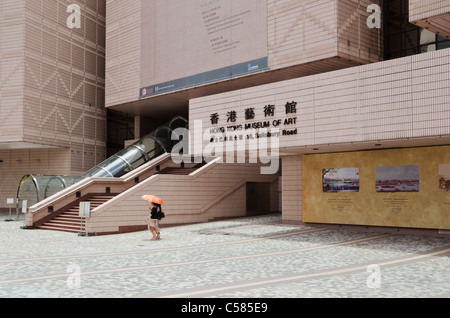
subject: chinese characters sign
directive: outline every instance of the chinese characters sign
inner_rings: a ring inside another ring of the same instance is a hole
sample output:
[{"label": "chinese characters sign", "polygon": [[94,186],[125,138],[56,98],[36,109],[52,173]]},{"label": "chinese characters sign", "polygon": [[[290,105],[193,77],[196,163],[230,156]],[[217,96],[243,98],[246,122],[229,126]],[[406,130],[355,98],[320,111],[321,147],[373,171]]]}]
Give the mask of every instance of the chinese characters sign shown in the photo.
[{"label": "chinese characters sign", "polygon": [[[283,111],[286,116],[285,118],[277,118],[275,117],[277,106],[269,104],[259,108],[251,107],[245,109],[241,113],[234,110],[228,111],[226,113],[220,114],[216,112],[210,115],[210,119],[211,125],[215,126],[210,132],[223,133],[226,131],[238,131],[254,129],[268,128],[272,127],[280,129],[280,132],[274,134],[268,133],[263,136],[266,137],[273,137],[294,135],[298,135],[298,129],[294,127],[297,123],[297,116],[296,118],[298,102],[292,101],[285,104]],[[257,115],[264,116],[264,120],[256,121]],[[218,127],[222,123],[226,123],[227,127]],[[253,138],[256,136],[250,135],[246,135],[247,139]],[[244,119],[245,124],[236,124],[243,121]],[[261,136],[261,135],[256,134],[257,139]],[[216,141],[212,137],[211,142]]]}]

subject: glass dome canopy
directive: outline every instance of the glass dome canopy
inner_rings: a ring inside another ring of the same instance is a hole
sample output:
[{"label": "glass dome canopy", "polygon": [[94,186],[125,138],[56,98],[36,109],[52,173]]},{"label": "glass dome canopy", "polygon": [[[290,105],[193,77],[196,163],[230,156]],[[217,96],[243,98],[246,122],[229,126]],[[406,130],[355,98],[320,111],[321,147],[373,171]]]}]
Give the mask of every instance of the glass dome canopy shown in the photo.
[{"label": "glass dome canopy", "polygon": [[58,176],[37,176],[29,174],[23,177],[19,184],[17,195],[19,205],[22,201],[26,200],[29,206],[33,205],[86,178],[93,177],[118,178],[154,159],[162,155],[171,151],[178,139],[172,141],[172,133],[178,128],[187,128],[188,123],[186,119],[182,117],[176,117],[170,121],[167,125],[163,125],[133,144],[91,169],[81,176],[76,177]]},{"label": "glass dome canopy", "polygon": [[72,185],[81,180],[81,177],[73,177],[51,176],[39,176],[27,175],[22,178],[19,184],[17,195],[18,200],[22,201],[26,200],[28,202],[28,206],[35,204],[47,198]]}]

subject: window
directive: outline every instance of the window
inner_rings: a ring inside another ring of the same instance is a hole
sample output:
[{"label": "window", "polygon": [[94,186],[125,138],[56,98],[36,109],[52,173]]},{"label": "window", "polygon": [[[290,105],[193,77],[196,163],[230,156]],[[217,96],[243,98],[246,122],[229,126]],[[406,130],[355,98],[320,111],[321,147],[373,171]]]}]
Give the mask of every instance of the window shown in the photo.
[{"label": "window", "polygon": [[384,22],[384,56],[385,60],[393,59],[442,49],[450,48],[450,40],[435,34],[427,30],[422,29],[410,23],[409,22],[409,0],[386,0],[383,2]]},{"label": "window", "polygon": [[420,32],[420,45],[421,51],[422,53],[448,48],[450,47],[450,40],[444,37],[435,34],[427,30],[422,29]]}]

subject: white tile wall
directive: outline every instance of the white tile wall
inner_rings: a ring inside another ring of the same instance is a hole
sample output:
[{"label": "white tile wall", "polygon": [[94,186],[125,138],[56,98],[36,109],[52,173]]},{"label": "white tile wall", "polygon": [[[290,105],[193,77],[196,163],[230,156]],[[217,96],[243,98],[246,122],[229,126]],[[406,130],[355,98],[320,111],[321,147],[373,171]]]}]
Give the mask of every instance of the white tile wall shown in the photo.
[{"label": "white tile wall", "polygon": [[450,5],[449,1],[445,0],[409,0],[410,21],[415,21],[443,14],[450,12]]},{"label": "white tile wall", "polygon": [[[190,107],[190,121],[198,119],[203,121],[204,128],[212,127],[209,118],[211,114],[218,112],[224,120],[218,126],[226,126],[226,113],[232,109],[240,113],[251,104],[260,110],[268,103],[276,104],[278,111],[277,115],[280,119],[287,116],[282,112],[287,101],[297,101],[299,135],[283,137],[280,141],[280,147],[298,147],[324,144],[362,142],[376,140],[450,135],[450,116],[450,50],[446,49],[414,56],[326,73],[273,84],[267,85],[191,100]],[[242,115],[236,124],[246,124]],[[261,114],[253,121],[261,121],[265,117]]]},{"label": "white tile wall", "polygon": [[410,12],[409,21],[413,23],[422,28],[427,29],[444,37],[450,38],[450,1],[446,0],[409,0],[409,6]]}]

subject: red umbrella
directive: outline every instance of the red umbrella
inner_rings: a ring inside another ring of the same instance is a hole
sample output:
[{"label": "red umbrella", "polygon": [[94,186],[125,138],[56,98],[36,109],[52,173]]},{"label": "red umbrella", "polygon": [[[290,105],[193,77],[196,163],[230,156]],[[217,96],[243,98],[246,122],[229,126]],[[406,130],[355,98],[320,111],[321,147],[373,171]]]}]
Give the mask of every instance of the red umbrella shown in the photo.
[{"label": "red umbrella", "polygon": [[157,204],[163,205],[164,204],[162,200],[156,196],[152,195],[143,195],[141,198],[149,202],[151,202]]}]

